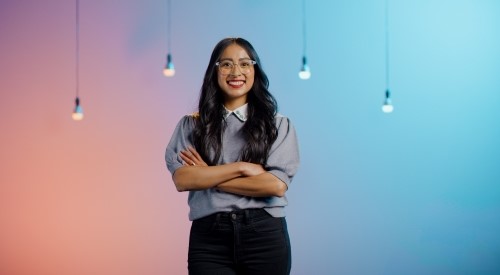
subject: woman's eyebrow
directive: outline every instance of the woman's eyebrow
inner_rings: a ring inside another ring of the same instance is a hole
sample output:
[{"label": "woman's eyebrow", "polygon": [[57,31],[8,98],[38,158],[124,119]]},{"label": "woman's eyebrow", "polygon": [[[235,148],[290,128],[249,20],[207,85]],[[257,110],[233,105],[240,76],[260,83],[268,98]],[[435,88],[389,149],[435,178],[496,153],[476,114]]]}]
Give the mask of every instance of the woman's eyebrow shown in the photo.
[{"label": "woman's eyebrow", "polygon": [[[240,61],[243,60],[251,60],[251,58],[249,57],[245,57],[237,59]],[[223,58],[219,59],[219,61],[230,60],[228,61],[233,61],[233,59],[231,58]]]}]

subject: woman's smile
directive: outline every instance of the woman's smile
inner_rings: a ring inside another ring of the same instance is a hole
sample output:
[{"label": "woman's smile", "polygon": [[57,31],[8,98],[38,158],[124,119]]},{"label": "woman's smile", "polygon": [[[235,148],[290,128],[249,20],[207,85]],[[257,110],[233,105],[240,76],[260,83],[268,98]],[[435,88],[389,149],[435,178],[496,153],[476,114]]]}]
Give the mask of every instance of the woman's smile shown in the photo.
[{"label": "woman's smile", "polygon": [[236,89],[240,89],[238,88],[244,87],[242,86],[246,83],[245,82],[244,80],[231,80],[227,81],[228,85],[233,88]]},{"label": "woman's smile", "polygon": [[218,72],[218,83],[223,94],[224,98],[224,105],[227,107],[236,108],[247,103],[247,95],[252,88],[254,83],[254,72],[253,63],[250,63],[251,59],[245,49],[237,44],[231,44],[223,52],[219,60],[221,60],[220,66]]}]

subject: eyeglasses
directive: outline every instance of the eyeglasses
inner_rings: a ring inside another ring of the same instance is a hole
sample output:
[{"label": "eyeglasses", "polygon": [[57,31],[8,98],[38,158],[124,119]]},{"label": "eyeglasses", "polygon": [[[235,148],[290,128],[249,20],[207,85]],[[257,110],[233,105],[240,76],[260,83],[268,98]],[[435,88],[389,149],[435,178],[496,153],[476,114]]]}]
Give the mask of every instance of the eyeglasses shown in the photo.
[{"label": "eyeglasses", "polygon": [[229,60],[225,60],[217,62],[214,64],[219,67],[219,72],[224,75],[226,75],[230,74],[235,66],[236,65],[238,65],[242,74],[248,74],[251,70],[251,69],[257,62],[253,60],[249,59],[243,59],[245,60],[241,60],[236,64],[234,64],[233,61]]}]

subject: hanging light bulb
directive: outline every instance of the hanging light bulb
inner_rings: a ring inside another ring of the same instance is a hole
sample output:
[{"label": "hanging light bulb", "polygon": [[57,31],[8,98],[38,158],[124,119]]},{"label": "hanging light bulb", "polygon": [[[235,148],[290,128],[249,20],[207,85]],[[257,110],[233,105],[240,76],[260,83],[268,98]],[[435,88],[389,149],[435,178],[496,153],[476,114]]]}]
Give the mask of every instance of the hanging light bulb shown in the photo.
[{"label": "hanging light bulb", "polygon": [[171,55],[170,52],[167,56],[167,62],[165,67],[163,71],[163,74],[167,77],[171,77],[175,75],[175,73],[174,64],[173,64]]},{"label": "hanging light bulb", "polygon": [[390,95],[390,91],[388,90],[386,90],[386,96],[384,102],[382,106],[382,111],[385,113],[392,113],[394,109]]},{"label": "hanging light bulb", "polygon": [[72,119],[76,121],[78,121],[82,120],[84,116],[83,114],[83,110],[81,106],[80,105],[79,99],[80,98],[76,97],[75,102],[75,106],[74,110],[72,114]]},{"label": "hanging light bulb", "polygon": [[305,0],[302,0],[302,21],[303,41],[303,51],[302,64],[301,69],[298,74],[300,79],[306,80],[310,78],[311,74],[309,66],[307,62],[306,53],[307,44],[306,37],[306,19],[305,4]]},{"label": "hanging light bulb", "polygon": [[311,74],[309,66],[308,67],[306,56],[303,56],[303,60],[301,69],[299,73],[298,74],[300,79],[306,80],[310,78]]},{"label": "hanging light bulb", "polygon": [[389,38],[388,17],[388,0],[386,0],[385,3],[385,60],[386,82],[386,87],[385,98],[384,102],[382,106],[382,111],[385,113],[392,113],[394,109],[391,98],[390,94],[389,85],[390,81],[389,80],[390,69],[389,68]]},{"label": "hanging light bulb", "polygon": [[79,93],[79,0],[76,0],[76,25],[75,23],[76,31],[76,49],[75,53],[76,61],[75,71],[76,87],[76,92],[75,107],[72,114],[72,119],[76,121],[78,121],[82,120],[84,116],[82,107],[80,106]]},{"label": "hanging light bulb", "polygon": [[167,2],[167,13],[168,11],[167,18],[167,49],[168,47],[167,61],[163,71],[164,76],[168,77],[172,77],[176,74],[175,73],[174,65],[172,61],[171,48],[171,1],[169,0]]}]

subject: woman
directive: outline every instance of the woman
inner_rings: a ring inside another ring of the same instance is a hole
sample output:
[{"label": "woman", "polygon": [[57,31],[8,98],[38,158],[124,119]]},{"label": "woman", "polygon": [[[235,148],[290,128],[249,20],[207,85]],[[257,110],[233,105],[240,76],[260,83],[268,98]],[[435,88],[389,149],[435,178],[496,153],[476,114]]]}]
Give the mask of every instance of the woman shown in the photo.
[{"label": "woman", "polygon": [[263,70],[257,53],[249,42],[241,38],[227,38],[220,41],[213,50],[205,75],[199,100],[198,113],[183,117],[178,124],[167,147],[166,162],[178,191],[189,191],[188,202],[190,209],[189,218],[192,222],[189,244],[188,261],[189,274],[289,274],[291,266],[291,252],[284,211],[287,201],[285,193],[299,165],[298,145],[294,128],[288,118],[277,114],[277,102],[268,90],[268,79]]}]

